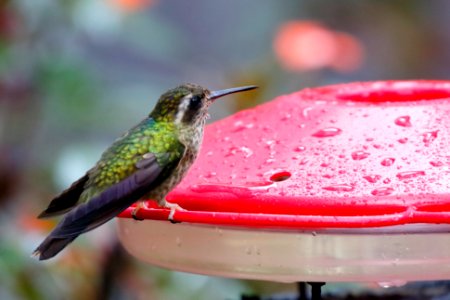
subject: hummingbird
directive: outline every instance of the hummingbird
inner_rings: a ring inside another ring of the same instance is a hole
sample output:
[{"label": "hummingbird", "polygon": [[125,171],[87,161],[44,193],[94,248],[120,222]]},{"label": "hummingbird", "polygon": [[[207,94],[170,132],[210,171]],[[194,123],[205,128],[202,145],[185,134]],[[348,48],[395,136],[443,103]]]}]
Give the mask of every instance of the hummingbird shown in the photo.
[{"label": "hummingbird", "polygon": [[131,205],[138,202],[132,213],[135,220],[139,209],[145,207],[145,201],[149,199],[156,201],[159,207],[170,209],[169,220],[173,221],[175,211],[184,209],[176,204],[166,201],[165,197],[183,178],[196,158],[201,144],[209,106],[217,99],[226,95],[255,89],[257,86],[245,86],[215,91],[211,91],[196,84],[185,84],[169,90],[160,96],[153,110],[146,118],[126,132],[104,151],[99,161],[79,179],[52,200],[38,218],[46,218],[66,214],[63,218],[32,254],[40,260],[51,259],[81,234],[94,229],[112,219]]}]

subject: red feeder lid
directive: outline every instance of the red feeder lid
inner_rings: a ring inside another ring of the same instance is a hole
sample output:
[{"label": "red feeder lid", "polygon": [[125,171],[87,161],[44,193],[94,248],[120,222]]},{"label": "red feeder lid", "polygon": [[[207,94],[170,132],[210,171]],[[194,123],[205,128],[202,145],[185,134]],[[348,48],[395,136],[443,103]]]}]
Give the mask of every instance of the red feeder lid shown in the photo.
[{"label": "red feeder lid", "polygon": [[[207,126],[200,155],[186,178],[167,197],[168,201],[177,203],[188,211],[175,212],[175,220],[183,222],[254,227],[303,228],[357,228],[419,223],[450,223],[450,81],[386,81],[337,85],[300,91],[289,95],[281,96],[270,102],[242,112]],[[158,220],[167,219],[169,211],[156,208],[138,211],[140,217]],[[120,216],[130,217],[131,207]]]}]

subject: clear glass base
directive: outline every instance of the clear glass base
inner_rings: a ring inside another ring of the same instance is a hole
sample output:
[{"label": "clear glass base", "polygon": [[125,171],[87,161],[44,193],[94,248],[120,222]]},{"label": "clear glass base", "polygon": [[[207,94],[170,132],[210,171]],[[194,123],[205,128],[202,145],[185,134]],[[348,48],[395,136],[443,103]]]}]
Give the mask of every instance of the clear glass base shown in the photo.
[{"label": "clear glass base", "polygon": [[200,274],[247,279],[254,279],[285,282],[312,281],[339,282],[381,282],[396,285],[409,281],[450,279],[450,225],[440,225],[421,224],[361,229],[340,229],[312,231],[241,228],[229,226],[213,226],[184,223],[172,224],[167,221],[157,221],[153,220],[137,221],[125,218],[118,218],[118,234],[126,249],[137,258],[151,264],[175,270]]}]

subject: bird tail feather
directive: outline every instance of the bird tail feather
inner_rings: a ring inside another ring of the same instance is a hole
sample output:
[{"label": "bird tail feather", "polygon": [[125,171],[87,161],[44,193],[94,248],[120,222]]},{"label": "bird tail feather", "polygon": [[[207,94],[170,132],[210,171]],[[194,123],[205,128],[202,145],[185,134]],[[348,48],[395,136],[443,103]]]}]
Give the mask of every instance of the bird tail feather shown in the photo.
[{"label": "bird tail feather", "polygon": [[81,234],[91,230],[105,223],[113,218],[143,196],[166,176],[160,177],[162,169],[157,162],[156,157],[153,156],[143,163],[141,163],[140,168],[130,176],[123,180],[107,188],[100,194],[86,202],[69,211],[61,221],[43,242],[37,248],[33,253],[41,260],[49,259],[57,254],[76,238]]},{"label": "bird tail feather", "polygon": [[45,260],[50,258],[56,255],[76,238],[76,236],[72,237],[64,238],[55,238],[50,235],[36,248],[32,254],[32,256],[38,257],[39,260]]}]

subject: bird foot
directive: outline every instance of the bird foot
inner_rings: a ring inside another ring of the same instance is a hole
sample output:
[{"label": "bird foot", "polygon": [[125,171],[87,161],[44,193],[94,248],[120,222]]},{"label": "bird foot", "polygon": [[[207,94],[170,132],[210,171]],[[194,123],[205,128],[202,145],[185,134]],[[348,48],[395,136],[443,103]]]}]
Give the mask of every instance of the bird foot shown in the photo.
[{"label": "bird foot", "polygon": [[171,223],[175,224],[178,223],[182,223],[179,221],[174,220],[174,216],[176,211],[186,211],[182,207],[175,203],[171,203],[166,201],[165,202],[163,206],[165,208],[170,209],[170,211],[168,219]]},{"label": "bird foot", "polygon": [[137,203],[137,204],[131,213],[132,218],[135,220],[139,221],[143,221],[144,219],[145,218],[138,217],[137,214],[139,210],[143,208],[148,209],[148,208],[145,201],[141,201]]}]

